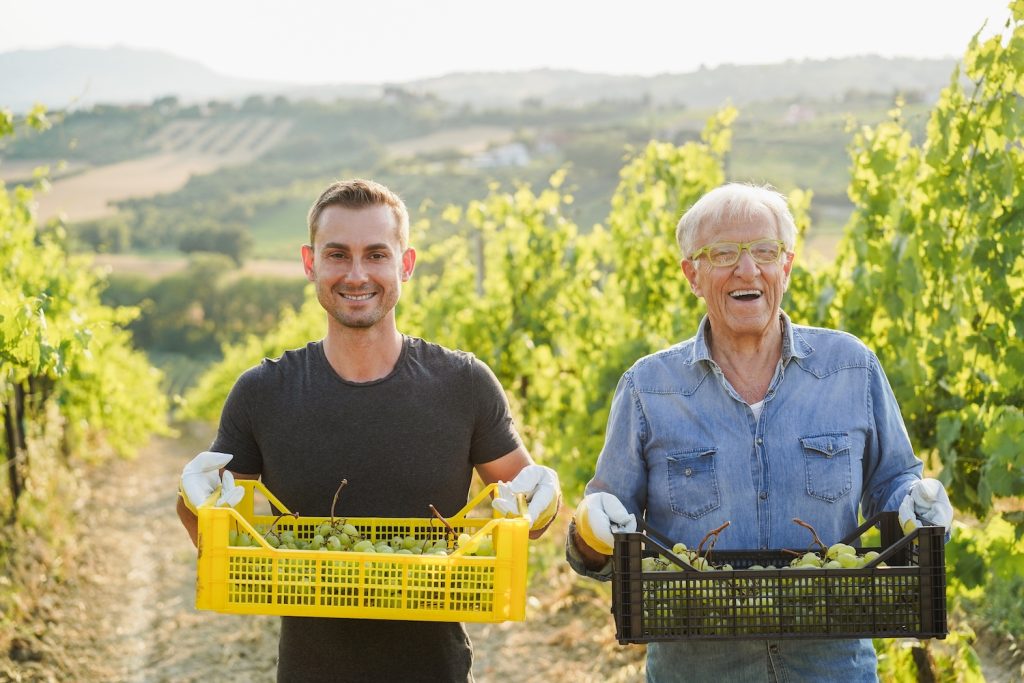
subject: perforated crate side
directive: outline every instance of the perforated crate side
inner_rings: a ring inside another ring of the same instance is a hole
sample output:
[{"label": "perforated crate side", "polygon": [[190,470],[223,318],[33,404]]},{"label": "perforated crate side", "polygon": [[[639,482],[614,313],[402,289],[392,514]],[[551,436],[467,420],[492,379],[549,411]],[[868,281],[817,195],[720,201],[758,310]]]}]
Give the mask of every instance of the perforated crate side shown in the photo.
[{"label": "perforated crate side", "polygon": [[[196,608],[238,614],[442,621],[495,622],[525,618],[529,521],[521,517],[502,519],[466,516],[475,505],[473,501],[449,520],[456,533],[489,535],[494,545],[494,556],[470,556],[459,553],[438,556],[278,549],[267,545],[256,531],[276,521],[277,529],[289,529],[299,538],[308,541],[325,518],[277,517],[255,514],[251,494],[259,490],[277,509],[285,509],[259,482],[243,480],[248,495],[236,509],[201,506],[199,517],[200,540],[197,567]],[[399,536],[445,538],[445,529],[434,518],[352,518],[347,519],[363,536],[377,541]],[[244,531],[260,542],[257,546],[229,546],[228,530]],[[474,501],[489,495],[486,489]]]},{"label": "perforated crate side", "polygon": [[[869,521],[843,542],[851,542],[874,524],[879,522],[883,544],[877,548],[861,547],[861,553],[874,549],[900,565],[881,568],[832,570],[788,568],[792,556],[782,551],[715,551],[712,560],[717,564],[730,563],[736,570],[704,572],[693,570],[643,572],[642,558],[656,554],[673,557],[665,537],[646,526],[642,532],[616,534],[613,558],[613,610],[619,642],[640,643],[689,639],[835,638],[901,637],[944,638],[947,633],[943,528],[926,526],[904,539],[895,513],[884,513],[881,518]],[[753,571],[745,569],[755,564],[779,568]]]}]

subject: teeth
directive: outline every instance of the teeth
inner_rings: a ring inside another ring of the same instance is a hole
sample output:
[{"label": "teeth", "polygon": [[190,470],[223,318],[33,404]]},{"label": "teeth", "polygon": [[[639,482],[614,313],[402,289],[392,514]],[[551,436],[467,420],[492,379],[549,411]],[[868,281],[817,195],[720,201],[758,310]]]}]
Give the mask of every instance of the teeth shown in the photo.
[{"label": "teeth", "polygon": [[349,300],[360,301],[368,300],[375,295],[371,293],[361,295],[357,295],[347,294],[342,293],[343,298],[345,298]]},{"label": "teeth", "polygon": [[755,295],[759,296],[763,293],[759,290],[752,289],[748,290],[734,290],[728,294],[732,297],[739,297],[749,295]]}]

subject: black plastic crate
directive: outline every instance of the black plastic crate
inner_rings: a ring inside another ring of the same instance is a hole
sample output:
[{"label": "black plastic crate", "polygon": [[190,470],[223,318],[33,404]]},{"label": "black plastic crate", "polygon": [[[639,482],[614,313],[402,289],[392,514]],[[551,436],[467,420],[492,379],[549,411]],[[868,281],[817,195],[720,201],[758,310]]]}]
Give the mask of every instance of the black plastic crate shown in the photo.
[{"label": "black plastic crate", "polygon": [[[714,550],[709,558],[713,565],[731,564],[733,570],[698,571],[670,550],[674,543],[641,521],[637,532],[614,534],[613,567],[613,606],[617,639],[621,643],[708,639],[875,638],[897,637],[944,638],[948,634],[945,591],[944,528],[924,526],[904,536],[895,511],[876,515],[840,542],[851,545],[875,525],[880,527],[881,547],[858,547],[860,555],[874,549],[880,555],[861,569],[786,569],[794,556],[782,550]],[[676,566],[666,571],[643,571],[642,558],[658,554]],[[752,565],[773,566],[769,569],[749,569]]]}]

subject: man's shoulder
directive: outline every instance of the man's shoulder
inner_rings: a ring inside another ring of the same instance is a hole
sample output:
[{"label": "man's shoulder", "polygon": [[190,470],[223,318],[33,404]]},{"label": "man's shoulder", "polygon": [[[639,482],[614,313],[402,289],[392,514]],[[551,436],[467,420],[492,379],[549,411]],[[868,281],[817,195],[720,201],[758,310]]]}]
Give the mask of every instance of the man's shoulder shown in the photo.
[{"label": "man's shoulder", "polygon": [[825,349],[832,351],[845,351],[857,354],[871,353],[869,348],[856,336],[848,332],[835,329],[793,324],[794,334],[807,342],[814,350]]},{"label": "man's shoulder", "polygon": [[696,338],[694,337],[644,356],[635,361],[627,372],[633,382],[643,386],[660,385],[668,381],[689,378],[700,379],[706,372],[705,368],[699,363],[695,362],[695,350]]},{"label": "man's shoulder", "polygon": [[807,351],[798,361],[805,368],[815,368],[824,373],[847,367],[868,367],[873,361],[875,353],[853,334],[841,330],[793,324],[794,343]]},{"label": "man's shoulder", "polygon": [[322,341],[311,341],[304,346],[283,351],[280,355],[272,357],[265,357],[258,363],[250,367],[242,373],[240,380],[255,381],[262,378],[286,376],[305,369],[312,363],[318,362],[323,356]]},{"label": "man's shoulder", "polygon": [[434,366],[457,367],[464,367],[480,362],[473,353],[459,349],[454,349],[416,337],[406,336],[410,356],[421,362]]}]

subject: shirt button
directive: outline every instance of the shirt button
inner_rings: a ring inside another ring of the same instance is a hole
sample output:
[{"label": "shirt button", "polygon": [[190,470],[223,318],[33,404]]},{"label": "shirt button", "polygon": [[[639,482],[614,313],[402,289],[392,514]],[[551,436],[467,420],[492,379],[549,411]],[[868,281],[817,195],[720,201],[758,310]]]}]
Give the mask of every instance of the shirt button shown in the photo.
[{"label": "shirt button", "polygon": [[761,492],[759,495],[760,499],[762,500],[766,500],[768,496],[768,493],[766,492]]},{"label": "shirt button", "polygon": [[759,445],[763,444],[763,438],[759,437],[756,439],[756,443]]},{"label": "shirt button", "polygon": [[773,654],[778,653],[778,645],[771,645],[769,649]]},{"label": "shirt button", "polygon": [[684,472],[685,476],[687,477],[691,477],[692,475],[692,469],[690,468],[686,468]]}]

